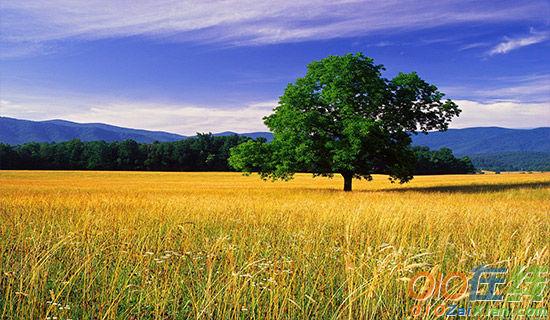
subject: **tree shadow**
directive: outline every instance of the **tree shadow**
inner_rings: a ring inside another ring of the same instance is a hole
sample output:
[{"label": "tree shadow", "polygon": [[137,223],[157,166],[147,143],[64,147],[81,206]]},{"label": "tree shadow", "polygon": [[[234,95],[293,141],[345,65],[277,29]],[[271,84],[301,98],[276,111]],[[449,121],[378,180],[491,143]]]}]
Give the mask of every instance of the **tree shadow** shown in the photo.
[{"label": "tree shadow", "polygon": [[550,181],[541,181],[539,182],[513,183],[485,184],[452,185],[445,186],[415,187],[396,188],[377,190],[384,192],[393,192],[402,193],[411,192],[434,193],[466,193],[470,194],[477,193],[492,193],[510,190],[531,189],[550,187]]}]

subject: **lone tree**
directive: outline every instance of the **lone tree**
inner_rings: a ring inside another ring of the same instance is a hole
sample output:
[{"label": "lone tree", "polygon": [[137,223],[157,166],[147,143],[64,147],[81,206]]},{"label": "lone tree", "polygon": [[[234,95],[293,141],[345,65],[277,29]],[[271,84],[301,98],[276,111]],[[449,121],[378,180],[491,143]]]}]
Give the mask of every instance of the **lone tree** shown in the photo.
[{"label": "lone tree", "polygon": [[331,56],[309,64],[305,76],[288,85],[273,114],[264,118],[264,122],[274,135],[273,141],[268,143],[264,140],[248,141],[232,149],[229,162],[232,167],[245,173],[258,172],[263,179],[290,179],[295,172],[311,172],[315,176],[331,177],[335,174],[341,174],[344,179],[344,191],[352,191],[352,178],[372,180],[372,173],[388,173],[392,182],[398,180],[402,183],[411,180],[415,164],[414,154],[410,147],[411,141],[410,135],[431,130],[446,130],[451,119],[460,113],[458,106],[450,100],[442,101],[444,94],[438,91],[437,87],[424,81],[415,73],[400,73],[391,81],[381,76],[385,66],[374,64],[373,59],[359,53],[340,56]]}]

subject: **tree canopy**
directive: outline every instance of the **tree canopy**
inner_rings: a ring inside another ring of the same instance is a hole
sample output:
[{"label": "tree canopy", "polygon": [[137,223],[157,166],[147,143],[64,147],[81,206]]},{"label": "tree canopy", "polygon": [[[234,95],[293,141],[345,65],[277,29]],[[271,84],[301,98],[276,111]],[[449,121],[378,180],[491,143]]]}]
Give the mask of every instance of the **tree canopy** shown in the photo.
[{"label": "tree canopy", "polygon": [[384,66],[375,64],[373,59],[359,53],[330,57],[308,64],[306,75],[287,86],[272,114],[264,118],[264,122],[274,135],[273,141],[269,143],[262,141],[248,141],[232,149],[229,163],[237,170],[247,172],[257,172],[265,179],[290,179],[294,173],[308,167],[314,175],[333,177],[334,173],[344,176],[344,191],[351,191],[353,177],[371,179],[371,174],[378,172],[388,174],[392,181],[408,182],[412,177],[415,167],[415,156],[411,147],[410,134],[420,132],[426,133],[431,130],[446,130],[452,118],[459,115],[460,109],[452,100],[443,100],[444,94],[438,91],[437,87],[424,81],[415,73],[400,73],[390,81],[383,77]]}]

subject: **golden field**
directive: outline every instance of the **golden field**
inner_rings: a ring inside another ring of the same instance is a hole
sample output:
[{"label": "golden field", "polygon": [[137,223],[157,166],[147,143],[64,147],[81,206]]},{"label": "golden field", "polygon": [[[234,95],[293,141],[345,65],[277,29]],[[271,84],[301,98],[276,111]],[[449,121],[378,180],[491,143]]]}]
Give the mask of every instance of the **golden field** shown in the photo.
[{"label": "golden field", "polygon": [[[309,175],[298,175],[290,182],[263,182],[256,176],[246,177],[236,173],[74,172],[28,171],[0,171],[0,319],[237,319],[342,319],[408,319],[414,302],[407,294],[408,279],[418,271],[468,272],[480,264],[510,268],[550,264],[550,173],[489,175],[419,176],[406,185],[391,184],[384,176],[375,176],[372,182],[354,180],[354,192],[343,193],[341,179],[313,178]],[[544,300],[536,306],[548,308],[549,289]]]}]

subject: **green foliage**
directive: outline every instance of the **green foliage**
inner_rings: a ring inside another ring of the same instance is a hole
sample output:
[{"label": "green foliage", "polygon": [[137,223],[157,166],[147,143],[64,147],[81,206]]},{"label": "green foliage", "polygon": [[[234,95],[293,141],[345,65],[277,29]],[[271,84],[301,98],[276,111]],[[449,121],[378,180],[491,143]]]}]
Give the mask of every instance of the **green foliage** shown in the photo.
[{"label": "green foliage", "polygon": [[456,174],[475,173],[476,170],[472,162],[467,156],[459,159],[455,157],[450,149],[446,148],[442,148],[436,151],[432,151],[427,147],[414,147],[413,150],[416,159],[415,174],[422,175],[430,174],[428,175],[441,174]]},{"label": "green foliage", "polygon": [[373,172],[387,173],[391,180],[409,181],[414,171],[414,154],[409,147],[411,142],[409,132],[426,132],[432,130],[446,130],[451,119],[460,113],[458,106],[450,100],[442,101],[444,94],[438,91],[436,87],[424,81],[415,73],[406,74],[401,73],[391,80],[382,77],[383,66],[374,64],[372,59],[359,53],[354,55],[332,56],[309,64],[305,76],[288,85],[273,114],[263,119],[274,135],[273,141],[267,145],[249,143],[232,151],[230,163],[238,170],[249,172],[258,171],[263,178],[288,179],[296,172],[306,167],[315,175],[332,177],[335,173],[342,174],[347,181],[354,177],[370,179]]},{"label": "green foliage", "polygon": [[230,149],[250,139],[235,135],[219,137],[208,134],[199,134],[195,137],[175,142],[143,144],[130,140],[109,143],[102,141],[83,142],[78,139],[60,143],[29,143],[18,146],[12,146],[5,144],[0,144],[0,169],[10,169],[89,170],[142,170],[165,171],[227,171],[232,169],[227,165]]},{"label": "green foliage", "polygon": [[[229,165],[235,169],[247,173],[254,172],[258,172],[264,180],[270,177],[263,172],[270,172],[272,167],[276,169],[277,164],[273,161],[272,145],[267,143],[265,139],[259,139],[247,141],[231,149],[230,156],[228,160]],[[281,176],[285,173],[282,171]]]}]

